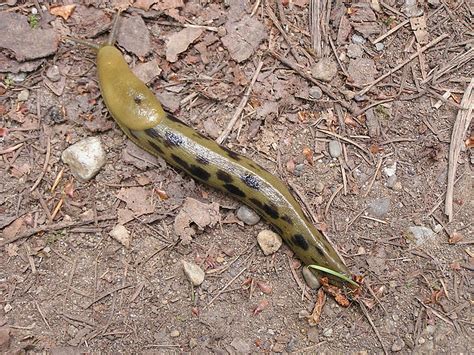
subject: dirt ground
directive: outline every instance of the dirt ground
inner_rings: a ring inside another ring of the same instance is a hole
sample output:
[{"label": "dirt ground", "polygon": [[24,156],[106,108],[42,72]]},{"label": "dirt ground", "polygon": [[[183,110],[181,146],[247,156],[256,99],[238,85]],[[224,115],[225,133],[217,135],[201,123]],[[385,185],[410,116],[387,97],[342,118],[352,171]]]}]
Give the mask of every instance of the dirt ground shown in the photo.
[{"label": "dirt ground", "polygon": [[[439,352],[464,353],[473,352],[472,271],[474,266],[473,233],[473,126],[452,135],[456,120],[467,119],[464,107],[472,106],[473,46],[472,7],[465,1],[429,0],[410,7],[400,1],[373,2],[263,1],[136,1],[130,8],[127,1],[85,1],[83,5],[36,9],[35,2],[11,1],[0,5],[0,115],[0,353],[108,353],[157,352],[161,353],[346,352],[375,353]],[[203,134],[215,139],[222,134],[234,115],[239,115],[224,143],[230,149],[245,154],[288,183],[343,256],[353,274],[364,276],[364,292],[345,309],[327,295],[318,323],[310,323],[318,292],[305,286],[301,265],[285,244],[273,255],[265,256],[256,242],[257,233],[270,227],[262,221],[250,227],[236,217],[239,202],[197,182],[134,146],[111,119],[100,96],[93,49],[60,38],[70,36],[104,44],[117,6],[125,7],[118,33],[118,46],[131,66],[159,97],[166,109]],[[78,181],[60,156],[67,147],[88,137],[99,137],[107,159],[97,175],[87,182]],[[191,199],[217,208],[218,223],[198,227],[194,222],[188,225],[195,233],[190,243],[184,243],[175,230],[176,217]],[[182,260],[198,264],[206,273],[204,283],[193,288],[183,272]],[[109,235],[111,229],[123,223],[130,236],[128,248]],[[453,187],[451,221],[445,213],[447,186]],[[460,155],[450,158],[450,147],[460,146]],[[454,179],[448,183],[449,167],[456,168]]]}]

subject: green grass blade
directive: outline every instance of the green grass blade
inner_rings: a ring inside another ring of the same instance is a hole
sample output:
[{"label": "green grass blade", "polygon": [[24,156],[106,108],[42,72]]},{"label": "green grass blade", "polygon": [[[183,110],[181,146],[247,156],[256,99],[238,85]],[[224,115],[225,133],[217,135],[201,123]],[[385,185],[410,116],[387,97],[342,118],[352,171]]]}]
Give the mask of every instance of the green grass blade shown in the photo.
[{"label": "green grass blade", "polygon": [[345,275],[335,271],[331,269],[326,268],[318,265],[308,265],[309,268],[311,268],[330,274],[339,278],[350,283],[355,286],[360,287],[360,285],[355,282],[350,278]]}]

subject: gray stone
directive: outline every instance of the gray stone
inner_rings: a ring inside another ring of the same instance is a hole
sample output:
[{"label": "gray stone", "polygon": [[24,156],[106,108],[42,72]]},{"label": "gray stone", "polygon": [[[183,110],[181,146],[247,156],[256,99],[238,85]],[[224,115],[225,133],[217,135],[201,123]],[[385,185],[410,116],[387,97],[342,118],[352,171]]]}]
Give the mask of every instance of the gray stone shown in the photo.
[{"label": "gray stone", "polygon": [[69,165],[72,173],[75,177],[83,181],[88,181],[96,175],[106,162],[105,152],[102,146],[100,139],[97,137],[91,137],[82,140],[72,145],[65,150],[63,152],[61,157],[63,162]]},{"label": "gray stone", "polygon": [[311,99],[313,99],[317,100],[321,98],[323,93],[322,93],[321,89],[317,86],[312,86],[309,90],[309,95]]},{"label": "gray stone", "polygon": [[380,42],[376,43],[375,46],[376,50],[380,52],[384,50],[384,44]]},{"label": "gray stone", "polygon": [[305,281],[309,288],[315,290],[320,288],[320,286],[321,286],[317,276],[307,267],[304,267],[302,271],[303,277],[305,280]]},{"label": "gray stone", "polygon": [[312,66],[311,71],[312,75],[315,79],[327,82],[331,81],[335,77],[337,73],[337,66],[335,62],[329,58],[321,58],[316,64]]},{"label": "gray stone", "polygon": [[254,211],[248,207],[244,205],[243,205],[238,209],[236,214],[238,219],[248,225],[253,225],[257,224],[260,220],[260,216]]},{"label": "gray stone", "polygon": [[57,65],[52,65],[46,70],[46,74],[47,78],[54,82],[56,82],[60,80],[61,76],[59,68]]},{"label": "gray stone", "polygon": [[197,265],[193,263],[182,260],[183,270],[185,274],[188,279],[194,286],[198,286],[201,285],[204,280],[205,276],[205,272]]},{"label": "gray stone", "polygon": [[353,34],[352,37],[352,42],[356,44],[364,44],[366,41],[367,40],[363,37],[357,34]]},{"label": "gray stone", "polygon": [[241,338],[234,338],[230,344],[239,354],[245,354],[250,353],[250,346],[248,342]]},{"label": "gray stone", "polygon": [[406,231],[408,239],[412,240],[418,246],[423,244],[433,239],[434,235],[435,235],[433,230],[429,228],[422,226],[410,226],[412,227],[408,227],[407,231]]},{"label": "gray stone", "polygon": [[333,334],[333,329],[331,328],[325,328],[323,331],[322,335],[325,337],[330,338]]},{"label": "gray stone", "polygon": [[398,352],[402,350],[405,346],[405,342],[401,338],[397,338],[390,349],[394,352]]},{"label": "gray stone", "polygon": [[257,241],[260,247],[265,255],[270,255],[276,252],[281,247],[282,243],[282,241],[281,237],[277,234],[270,230],[262,230],[257,236]]},{"label": "gray stone", "polygon": [[18,101],[23,102],[28,100],[29,96],[29,91],[27,89],[23,89],[23,91],[22,89],[18,95]]},{"label": "gray stone", "polygon": [[362,57],[363,53],[363,50],[360,44],[352,43],[348,45],[347,50],[347,56],[351,58],[358,58]]},{"label": "gray stone", "polygon": [[180,336],[180,332],[177,330],[172,330],[170,333],[170,337],[175,338]]},{"label": "gray stone", "polygon": [[333,158],[338,158],[342,153],[342,147],[340,142],[336,140],[331,140],[329,143],[328,147],[329,153]]},{"label": "gray stone", "polygon": [[376,199],[370,202],[368,207],[368,211],[373,217],[382,218],[389,212],[391,203],[391,199],[388,197],[384,197],[386,198],[382,198]]},{"label": "gray stone", "polygon": [[301,176],[304,170],[305,166],[304,164],[297,164],[295,167],[294,172],[293,172],[295,176]]}]

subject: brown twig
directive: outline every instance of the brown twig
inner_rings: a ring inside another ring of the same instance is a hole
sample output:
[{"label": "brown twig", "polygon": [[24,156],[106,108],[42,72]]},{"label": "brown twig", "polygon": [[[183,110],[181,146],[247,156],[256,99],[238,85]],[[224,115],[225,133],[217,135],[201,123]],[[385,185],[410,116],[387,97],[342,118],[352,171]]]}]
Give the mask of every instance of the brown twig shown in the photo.
[{"label": "brown twig", "polygon": [[[59,222],[61,223],[47,225],[30,229],[8,240],[0,241],[0,247],[2,247],[13,242],[32,236],[35,234],[43,232],[48,232],[55,231],[71,227],[90,224],[96,221],[92,219],[90,220],[79,221],[73,222]],[[114,216],[102,216],[97,218],[100,221],[114,220],[118,217]]]},{"label": "brown twig", "polygon": [[292,44],[287,34],[283,28],[282,27],[277,17],[270,6],[268,2],[266,2],[266,10],[270,18],[275,26],[281,34],[287,43],[289,47],[291,53],[297,62],[299,61],[299,56],[295,48]]},{"label": "brown twig", "polygon": [[45,174],[50,160],[51,150],[51,141],[49,135],[47,138],[47,147],[46,154],[42,171],[41,173],[34,184],[33,185],[30,190],[30,192],[34,191],[38,185],[39,185],[43,178]]},{"label": "brown twig", "polygon": [[375,172],[368,186],[367,190],[364,194],[364,195],[362,196],[367,197],[370,192],[375,181],[382,164],[383,160],[381,157],[378,162],[377,166],[375,170]]},{"label": "brown twig", "polygon": [[218,138],[216,139],[217,143],[222,144],[226,139],[232,130],[235,124],[239,118],[247,103],[250,96],[251,91],[255,83],[263,65],[263,61],[260,60],[255,71],[250,84],[247,89],[242,99],[233,116],[226,127]]},{"label": "brown twig", "polygon": [[116,292],[134,286],[131,284],[127,284],[125,285],[121,285],[114,288],[110,290],[104,292],[98,296],[92,301],[83,306],[84,309],[88,309],[89,308],[94,304],[106,297]]},{"label": "brown twig", "polygon": [[384,352],[384,354],[389,354],[389,353],[384,344],[382,340],[382,338],[378,330],[372,320],[365,306],[362,302],[358,302],[359,306],[362,311],[362,312],[367,319],[380,343]]},{"label": "brown twig", "polygon": [[451,221],[453,216],[453,206],[454,184],[458,159],[462,144],[468,128],[472,119],[472,113],[474,109],[474,79],[473,77],[464,94],[460,105],[466,109],[464,110],[459,110],[454,125],[452,133],[451,140],[448,162],[448,179],[445,203],[445,213],[448,217],[449,221]]}]

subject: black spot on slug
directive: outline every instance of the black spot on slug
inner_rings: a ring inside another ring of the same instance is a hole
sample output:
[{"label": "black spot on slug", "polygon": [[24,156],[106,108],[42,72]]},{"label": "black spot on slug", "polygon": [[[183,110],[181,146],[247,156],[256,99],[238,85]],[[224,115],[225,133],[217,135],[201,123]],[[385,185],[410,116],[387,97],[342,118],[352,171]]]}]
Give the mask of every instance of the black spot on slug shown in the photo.
[{"label": "black spot on slug", "polygon": [[209,164],[209,160],[206,158],[201,156],[197,156],[196,159],[197,162],[203,165],[207,165]]},{"label": "black spot on slug", "polygon": [[187,170],[189,170],[189,164],[184,160],[178,156],[174,154],[171,154],[171,158],[179,165],[183,168]]},{"label": "black spot on slug", "polygon": [[272,227],[275,231],[277,233],[281,236],[283,235],[283,230],[279,227],[275,225],[272,225]]},{"label": "black spot on slug", "polygon": [[232,184],[223,184],[224,188],[230,193],[240,197],[244,197],[246,196],[244,192],[236,186]]},{"label": "black spot on slug", "polygon": [[165,135],[166,143],[170,146],[179,146],[184,143],[184,142],[183,138],[179,135],[169,131],[166,131]]},{"label": "black spot on slug", "polygon": [[155,151],[162,155],[164,155],[164,151],[155,143],[152,141],[148,141],[150,145]]},{"label": "black spot on slug", "polygon": [[320,247],[316,245],[315,244],[316,251],[322,256],[324,256],[324,252],[321,247]]},{"label": "black spot on slug", "polygon": [[197,178],[202,180],[207,181],[211,175],[211,174],[204,169],[200,167],[192,164],[189,170],[190,173]]},{"label": "black spot on slug", "polygon": [[226,183],[231,183],[233,180],[232,176],[226,172],[221,170],[218,170],[216,174],[217,178],[222,181]]},{"label": "black spot on slug", "polygon": [[145,132],[149,137],[154,138],[161,138],[159,132],[153,128],[149,128],[145,130]]},{"label": "black spot on slug", "polygon": [[241,160],[241,156],[237,153],[234,152],[226,147],[222,146],[220,147],[226,152],[229,157],[237,161]]},{"label": "black spot on slug", "polygon": [[134,98],[134,102],[138,105],[140,105],[141,104],[143,99],[141,95],[136,95]]},{"label": "black spot on slug", "polygon": [[272,218],[274,219],[278,219],[279,218],[279,214],[277,209],[278,208],[270,204],[264,204],[263,207],[264,212]]},{"label": "black spot on slug", "polygon": [[260,182],[257,177],[256,177],[253,175],[247,174],[241,177],[241,178],[244,183],[251,188],[254,189],[258,190],[260,187]]},{"label": "black spot on slug", "polygon": [[297,234],[293,236],[293,242],[299,247],[304,250],[308,250],[309,246],[309,245],[303,235],[299,234]]},{"label": "black spot on slug", "polygon": [[263,204],[261,201],[255,198],[250,198],[249,200],[253,205],[261,210],[263,210],[264,209]]},{"label": "black spot on slug", "polygon": [[292,220],[288,215],[283,215],[282,217],[281,215],[281,219],[287,223],[291,225],[293,225],[293,221]]}]

